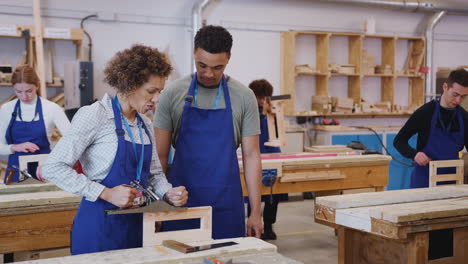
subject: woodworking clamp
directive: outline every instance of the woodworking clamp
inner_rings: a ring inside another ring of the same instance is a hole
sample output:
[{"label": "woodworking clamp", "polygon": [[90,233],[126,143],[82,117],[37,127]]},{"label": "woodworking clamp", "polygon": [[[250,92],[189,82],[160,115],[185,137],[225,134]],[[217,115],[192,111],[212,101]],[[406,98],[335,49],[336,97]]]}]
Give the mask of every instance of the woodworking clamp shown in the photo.
[{"label": "woodworking clamp", "polygon": [[276,169],[263,169],[262,172],[262,182],[264,186],[269,187],[270,187],[270,203],[273,203],[273,186],[276,181],[278,174],[278,170]]}]

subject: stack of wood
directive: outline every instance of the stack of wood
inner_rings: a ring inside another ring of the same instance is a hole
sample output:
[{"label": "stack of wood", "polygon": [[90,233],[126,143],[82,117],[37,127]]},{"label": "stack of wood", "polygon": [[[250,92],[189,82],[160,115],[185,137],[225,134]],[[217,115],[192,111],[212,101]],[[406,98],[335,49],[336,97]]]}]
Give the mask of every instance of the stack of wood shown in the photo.
[{"label": "stack of wood", "polygon": [[329,63],[329,69],[331,73],[346,74],[355,74],[356,72],[356,66],[353,64],[346,64],[340,65],[335,63],[331,63],[330,65]]},{"label": "stack of wood", "polygon": [[331,113],[332,107],[331,101],[331,97],[327,96],[312,96],[312,110],[317,112],[319,114],[327,114]]},{"label": "stack of wood", "polygon": [[320,73],[320,71],[314,68],[309,64],[304,64],[302,65],[298,65],[295,67],[296,73]]},{"label": "stack of wood", "polygon": [[348,113],[352,113],[354,105],[354,100],[351,98],[332,97],[332,110],[333,112]]},{"label": "stack of wood", "polygon": [[375,66],[375,73],[378,74],[384,74],[389,75],[393,74],[392,70],[392,66],[387,64],[382,64],[384,65],[379,65]]},{"label": "stack of wood", "polygon": [[347,147],[344,145],[315,145],[308,147],[304,147],[304,148],[306,152],[317,153],[345,153],[354,151],[352,149]]},{"label": "stack of wood", "polygon": [[368,75],[370,74],[374,74],[375,72],[375,68],[374,57],[368,54],[367,52],[368,51],[364,49],[362,50],[361,65],[361,72]]},{"label": "stack of wood", "polygon": [[381,102],[374,104],[374,107],[380,110],[382,111],[380,112],[391,112],[392,108],[392,106],[390,102],[386,101],[382,102]]}]

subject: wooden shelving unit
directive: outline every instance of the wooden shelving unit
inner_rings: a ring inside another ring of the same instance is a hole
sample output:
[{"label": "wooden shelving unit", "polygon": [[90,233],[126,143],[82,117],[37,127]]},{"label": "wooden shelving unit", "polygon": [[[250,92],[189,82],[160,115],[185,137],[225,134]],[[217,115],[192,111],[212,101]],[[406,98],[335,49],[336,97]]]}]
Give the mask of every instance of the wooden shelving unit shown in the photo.
[{"label": "wooden shelving unit", "polygon": [[[316,90],[315,95],[320,96],[330,96],[329,89],[329,83],[330,79],[338,76],[343,76],[348,78],[348,82],[347,93],[349,98],[353,98],[355,103],[360,105],[362,96],[362,82],[364,78],[381,78],[381,101],[388,101],[393,105],[395,101],[395,80],[398,78],[408,78],[408,106],[413,108],[424,104],[424,75],[416,71],[418,73],[404,73],[395,71],[396,49],[396,44],[397,40],[401,40],[408,41],[411,50],[423,51],[425,48],[425,39],[421,37],[406,37],[375,35],[369,35],[357,33],[301,31],[288,31],[281,34],[281,63],[282,67],[281,90],[281,94],[291,94],[291,100],[285,101],[285,114],[289,116],[297,116],[295,107],[296,93],[296,78],[301,75],[309,75],[314,77]],[[330,40],[335,37],[343,37],[347,38],[348,46],[348,54],[347,63],[355,66],[355,74],[332,73],[329,69]],[[365,73],[363,69],[363,42],[367,39],[381,39],[381,64],[390,65],[392,69],[391,74],[373,74]],[[296,71],[296,38],[301,35],[313,35],[315,38],[315,60],[315,68],[316,72],[309,73]],[[397,117],[409,115],[407,114],[393,113],[367,113],[363,114],[348,114],[350,115],[337,114],[337,116],[359,117],[374,116],[393,116]],[[415,55],[413,51],[408,53],[407,64],[416,65],[421,65],[423,60],[424,52]]]},{"label": "wooden shelving unit", "polygon": [[[83,49],[83,45],[84,33],[82,29],[78,28],[56,28],[42,27],[42,39],[45,41],[54,41],[58,40],[67,41],[71,41],[76,47],[76,52],[74,57],[79,60],[84,58]],[[31,66],[36,66],[38,56],[43,56],[43,54],[37,54],[35,47],[36,43],[36,34],[34,26],[26,25],[16,25],[16,33],[13,33],[14,30],[12,30],[12,34],[4,35],[0,35],[0,38],[23,38],[26,42],[26,54],[25,63]],[[64,86],[63,83],[56,84],[52,83],[45,83],[45,87],[52,88],[60,88]],[[12,87],[11,83],[0,83],[0,87]],[[53,34],[50,32],[55,30],[56,34]]]}]

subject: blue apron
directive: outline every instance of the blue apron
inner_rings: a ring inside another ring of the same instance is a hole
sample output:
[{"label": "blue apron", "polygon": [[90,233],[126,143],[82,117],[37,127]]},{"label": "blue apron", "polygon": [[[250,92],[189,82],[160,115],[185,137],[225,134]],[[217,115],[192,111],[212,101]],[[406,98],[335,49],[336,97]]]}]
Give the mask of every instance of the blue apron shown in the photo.
[{"label": "blue apron", "polygon": [[[464,147],[464,125],[459,105],[456,107],[454,115],[446,128],[440,116],[440,104],[439,99],[435,101],[436,106],[432,117],[429,137],[426,145],[422,150],[427,156],[433,160],[448,160],[459,159],[458,152]],[[423,166],[416,164],[411,177],[411,188],[423,188],[429,186],[429,165]],[[451,132],[450,129],[454,118],[458,118],[459,126],[459,131]],[[445,168],[443,169],[439,169],[439,173],[454,173],[454,168]],[[438,120],[440,120],[440,127],[436,126]]]},{"label": "blue apron", "polygon": [[[143,214],[106,215],[104,210],[109,209],[113,209],[117,206],[99,198],[94,203],[83,198],[81,202],[74,220],[71,236],[71,249],[72,255],[98,252],[113,250],[142,247]],[[101,184],[109,188],[124,184],[130,184],[131,181],[136,179],[138,162],[136,156],[140,157],[142,149],[141,144],[136,144],[137,155],[135,153],[132,142],[125,141],[125,132],[122,128],[122,118],[116,102],[112,100],[118,145],[116,155],[111,169],[106,177]],[[147,189],[152,155],[152,144],[148,144],[144,146],[144,157],[140,184]],[[137,119],[142,125],[147,135],[150,135],[141,117],[137,113]]]},{"label": "blue apron", "polygon": [[[218,89],[218,94],[214,109],[202,109],[196,107],[197,83],[197,77],[194,73],[188,92],[181,119],[180,132],[176,143],[174,160],[169,180],[174,186],[185,186],[189,194],[187,207],[208,206],[213,206],[212,229],[212,235],[214,239],[241,237],[245,236],[245,218],[240,177],[233,128],[233,121],[230,97],[226,80],[224,76]],[[167,221],[163,224],[163,231],[190,229],[199,228],[199,218],[189,220]],[[221,88],[224,93],[226,109],[217,109],[217,104]],[[190,105],[194,99],[194,106]]]},{"label": "blue apron", "polygon": [[[34,119],[38,114],[40,118],[36,121],[26,121],[22,120],[20,102],[19,98],[14,108],[10,122],[5,134],[7,144],[19,144],[29,142],[36,144],[39,148],[39,150],[33,153],[17,152],[8,156],[8,168],[13,169],[16,171],[12,179],[14,183],[19,181],[19,174],[13,166],[19,167],[19,156],[29,155],[46,154],[50,153],[50,144],[48,139],[44,121],[40,97],[38,95],[37,99]],[[27,171],[35,177],[36,173],[35,169],[31,171]],[[16,121],[18,115],[21,121]],[[6,182],[6,178],[5,176],[4,182]]]}]

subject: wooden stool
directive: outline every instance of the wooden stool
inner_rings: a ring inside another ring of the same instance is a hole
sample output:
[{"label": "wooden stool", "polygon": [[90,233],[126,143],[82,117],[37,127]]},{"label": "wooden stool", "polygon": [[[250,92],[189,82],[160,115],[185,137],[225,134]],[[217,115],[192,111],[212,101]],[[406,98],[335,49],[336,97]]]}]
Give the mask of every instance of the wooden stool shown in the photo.
[{"label": "wooden stool", "polygon": [[[431,161],[429,164],[429,187],[436,187],[438,182],[451,181],[456,181],[456,184],[463,184],[464,174],[464,160],[442,160],[438,161]],[[438,168],[449,168],[454,166],[456,169],[456,174],[438,174],[437,171]]]}]

